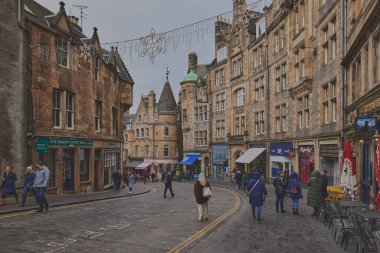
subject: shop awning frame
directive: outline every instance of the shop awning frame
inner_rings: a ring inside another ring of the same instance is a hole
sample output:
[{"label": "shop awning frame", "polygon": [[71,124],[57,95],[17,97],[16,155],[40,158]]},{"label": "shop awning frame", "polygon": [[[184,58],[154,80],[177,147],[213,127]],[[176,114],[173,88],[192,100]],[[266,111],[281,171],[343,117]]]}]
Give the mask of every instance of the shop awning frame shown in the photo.
[{"label": "shop awning frame", "polygon": [[130,163],[124,165],[124,168],[135,168],[139,165],[143,163],[143,161],[133,161],[129,162]]},{"label": "shop awning frame", "polygon": [[142,170],[148,167],[153,163],[150,162],[143,162],[137,166],[136,167],[135,169],[138,170]]},{"label": "shop awning frame", "polygon": [[249,164],[253,161],[259,156],[267,149],[265,148],[250,148],[242,155],[237,159],[235,161],[236,163]]},{"label": "shop awning frame", "polygon": [[198,161],[198,157],[200,156],[196,155],[189,155],[188,156],[187,155],[184,159],[177,164],[181,165],[192,165],[197,159]]}]

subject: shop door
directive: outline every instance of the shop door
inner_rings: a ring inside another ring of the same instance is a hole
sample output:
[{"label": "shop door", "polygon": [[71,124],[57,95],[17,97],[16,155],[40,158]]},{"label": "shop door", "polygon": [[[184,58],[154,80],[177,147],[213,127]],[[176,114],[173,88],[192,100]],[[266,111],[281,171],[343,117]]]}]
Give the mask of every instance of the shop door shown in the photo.
[{"label": "shop door", "polygon": [[100,165],[101,149],[95,149],[94,162],[94,187],[95,191],[99,191],[99,176],[100,172],[99,171],[101,166]]},{"label": "shop door", "polygon": [[371,179],[372,177],[371,172],[370,153],[370,144],[366,141],[363,145],[363,152],[362,166],[363,170],[362,183],[362,196],[363,202],[369,205],[370,203],[370,195]]},{"label": "shop door", "polygon": [[64,149],[63,152],[63,164],[62,168],[63,188],[63,192],[74,192],[74,180],[75,150],[73,149]]}]

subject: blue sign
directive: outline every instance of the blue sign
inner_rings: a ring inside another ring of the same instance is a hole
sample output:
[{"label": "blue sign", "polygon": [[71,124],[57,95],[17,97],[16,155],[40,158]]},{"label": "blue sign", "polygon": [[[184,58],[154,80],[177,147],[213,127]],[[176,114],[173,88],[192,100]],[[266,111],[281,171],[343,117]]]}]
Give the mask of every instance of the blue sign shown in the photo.
[{"label": "blue sign", "polygon": [[288,156],[288,153],[290,149],[294,149],[293,148],[292,142],[280,142],[278,143],[271,143],[270,146],[270,155],[277,156]]}]

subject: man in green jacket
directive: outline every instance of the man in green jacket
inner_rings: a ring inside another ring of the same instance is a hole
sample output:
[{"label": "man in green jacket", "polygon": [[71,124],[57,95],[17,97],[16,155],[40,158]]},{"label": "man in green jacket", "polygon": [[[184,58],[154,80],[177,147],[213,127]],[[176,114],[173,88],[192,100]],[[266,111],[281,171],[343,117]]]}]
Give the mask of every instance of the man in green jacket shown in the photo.
[{"label": "man in green jacket", "polygon": [[316,216],[318,212],[319,207],[321,206],[322,190],[322,178],[319,172],[320,171],[313,171],[309,180],[308,185],[309,187],[307,197],[307,205],[313,207],[314,211],[313,215],[311,216]]}]

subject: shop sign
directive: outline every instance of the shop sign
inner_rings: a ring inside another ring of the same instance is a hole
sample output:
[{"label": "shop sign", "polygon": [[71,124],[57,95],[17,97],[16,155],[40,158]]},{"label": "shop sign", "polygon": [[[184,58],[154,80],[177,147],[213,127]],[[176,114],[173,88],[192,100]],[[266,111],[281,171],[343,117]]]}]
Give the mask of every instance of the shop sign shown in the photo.
[{"label": "shop sign", "polygon": [[312,146],[300,146],[299,149],[301,154],[304,155],[313,155],[314,151],[314,147]]},{"label": "shop sign", "polygon": [[36,147],[37,153],[39,149],[42,153],[42,151],[47,149],[47,147],[52,146],[61,146],[78,147],[89,146],[93,146],[93,142],[92,140],[84,139],[56,139],[44,138],[40,138],[36,140]]},{"label": "shop sign", "polygon": [[380,98],[379,98],[363,106],[358,109],[358,113],[362,115],[362,114],[366,114],[366,113],[371,111],[377,108],[380,108]]},{"label": "shop sign", "polygon": [[48,146],[46,142],[44,141],[40,141],[42,142],[37,142],[35,143],[36,147],[36,151],[38,154],[47,153],[48,153]]},{"label": "shop sign", "polygon": [[282,142],[278,143],[271,143],[270,146],[270,155],[277,156],[288,156],[289,150],[291,150],[293,147],[292,142]]},{"label": "shop sign", "polygon": [[291,157],[295,157],[296,151],[297,150],[291,149],[288,151],[288,156]]},{"label": "shop sign", "polygon": [[215,164],[223,164],[223,162],[227,159],[228,155],[228,148],[225,146],[216,145],[212,146],[212,162]]}]

